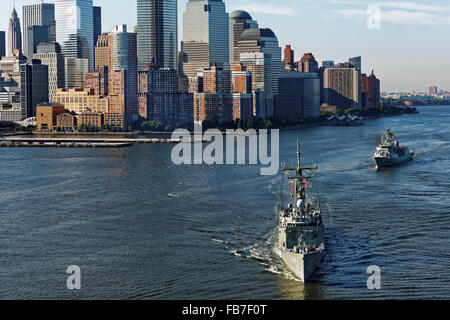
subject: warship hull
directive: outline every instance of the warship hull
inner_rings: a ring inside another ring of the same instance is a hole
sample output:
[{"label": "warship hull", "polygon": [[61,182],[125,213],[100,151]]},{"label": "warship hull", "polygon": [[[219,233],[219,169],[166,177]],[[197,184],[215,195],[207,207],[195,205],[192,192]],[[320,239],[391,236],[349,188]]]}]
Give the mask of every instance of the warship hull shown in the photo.
[{"label": "warship hull", "polygon": [[413,159],[414,153],[413,154],[412,152],[396,158],[389,158],[375,157],[373,158],[377,168],[391,167],[397,165],[404,163]]},{"label": "warship hull", "polygon": [[315,252],[307,254],[299,254],[291,252],[281,252],[280,256],[282,260],[293,274],[299,279],[303,282],[307,282],[318,267],[322,260],[324,255],[324,250],[320,250]]}]

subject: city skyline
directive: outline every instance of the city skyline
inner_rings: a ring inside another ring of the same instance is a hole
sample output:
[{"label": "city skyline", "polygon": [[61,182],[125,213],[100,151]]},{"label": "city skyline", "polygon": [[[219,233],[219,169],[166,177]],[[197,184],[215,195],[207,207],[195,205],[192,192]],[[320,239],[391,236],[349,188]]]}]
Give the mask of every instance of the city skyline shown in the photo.
[{"label": "city skyline", "polygon": [[[299,61],[304,52],[312,52],[318,61],[331,60],[338,62],[347,61],[348,57],[363,56],[363,73],[369,73],[372,68],[381,80],[381,90],[388,92],[402,91],[407,92],[413,90],[425,92],[429,86],[434,85],[443,90],[450,90],[450,81],[445,71],[450,71],[450,45],[443,42],[442,30],[450,30],[450,7],[443,1],[435,1],[431,4],[424,1],[386,1],[320,0],[316,1],[306,0],[298,0],[294,1],[280,0],[269,1],[225,0],[226,9],[229,14],[238,9],[247,10],[259,23],[261,28],[271,28],[279,39],[281,48],[290,43],[295,53],[295,60]],[[94,5],[102,7],[103,33],[118,24],[127,24],[130,31],[137,24],[136,1],[94,0]],[[371,5],[377,5],[381,10],[381,28],[372,30],[367,27],[367,8]],[[13,7],[13,0],[1,2],[0,31],[7,31],[9,18]],[[185,11],[187,0],[178,0],[178,42],[183,41],[182,16]],[[16,0],[15,4],[19,19],[23,18],[22,5],[39,3],[40,1]],[[309,32],[300,32],[303,28]],[[49,0],[45,3],[55,3]],[[428,60],[435,62],[430,64]]]}]

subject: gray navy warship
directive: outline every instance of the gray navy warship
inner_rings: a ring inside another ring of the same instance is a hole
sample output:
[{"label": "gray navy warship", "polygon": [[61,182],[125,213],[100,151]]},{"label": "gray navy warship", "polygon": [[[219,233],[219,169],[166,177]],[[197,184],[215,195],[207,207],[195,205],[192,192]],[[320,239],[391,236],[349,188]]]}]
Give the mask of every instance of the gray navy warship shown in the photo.
[{"label": "gray navy warship", "polygon": [[283,173],[283,178],[286,174],[289,180],[290,192],[291,197],[289,205],[283,208],[283,197],[281,193],[281,204],[279,216],[279,225],[278,229],[279,237],[279,249],[278,253],[282,260],[294,275],[306,283],[322,261],[324,255],[325,247],[324,233],[325,229],[321,214],[320,201],[317,197],[316,204],[306,198],[306,190],[313,177],[318,169],[317,167],[306,168],[301,166],[301,153],[299,141],[297,144],[297,156],[298,164],[296,168],[287,168],[284,164],[282,169]]},{"label": "gray navy warship", "polygon": [[373,159],[375,163],[377,168],[389,167],[400,164],[413,159],[414,152],[409,150],[408,146],[400,146],[399,142],[395,140],[395,136],[391,130],[387,129],[381,140],[381,144],[377,148]]}]

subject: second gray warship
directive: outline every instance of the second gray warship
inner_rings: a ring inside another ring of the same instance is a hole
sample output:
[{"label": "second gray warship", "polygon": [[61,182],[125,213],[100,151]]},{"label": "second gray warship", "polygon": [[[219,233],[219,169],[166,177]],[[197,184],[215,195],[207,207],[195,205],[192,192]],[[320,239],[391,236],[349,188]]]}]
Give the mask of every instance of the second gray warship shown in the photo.
[{"label": "second gray warship", "polygon": [[[324,233],[325,229],[321,213],[320,202],[319,198],[314,204],[311,199],[307,199],[306,190],[318,168],[316,167],[302,167],[301,162],[301,153],[299,141],[297,144],[297,156],[298,164],[296,168],[287,168],[284,164],[282,169],[283,175],[288,175],[291,199],[289,204],[286,208],[281,204],[279,216],[279,225],[278,229],[279,237],[279,254],[282,260],[294,275],[304,282],[308,281],[323,259],[325,248]],[[283,198],[281,193],[281,200],[283,203]]]},{"label": "second gray warship", "polygon": [[375,154],[373,158],[377,168],[390,167],[413,159],[414,152],[409,150],[408,146],[401,146],[395,138],[394,133],[388,128],[381,140],[381,144],[377,148]]}]

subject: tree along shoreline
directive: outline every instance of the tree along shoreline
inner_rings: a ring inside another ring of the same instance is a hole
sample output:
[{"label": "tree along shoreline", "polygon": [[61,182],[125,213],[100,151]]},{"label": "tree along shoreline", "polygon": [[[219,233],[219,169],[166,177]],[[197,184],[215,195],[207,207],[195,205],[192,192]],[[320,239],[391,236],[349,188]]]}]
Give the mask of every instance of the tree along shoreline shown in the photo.
[{"label": "tree along shoreline", "polygon": [[[398,116],[406,114],[415,114],[419,113],[416,108],[412,107],[384,107],[386,108],[362,110],[355,109],[339,110],[334,114],[330,112],[321,113],[321,117],[304,119],[305,118],[281,119],[272,118],[266,119],[255,119],[232,121],[221,123],[210,121],[203,122],[202,127],[203,131],[210,129],[218,129],[222,131],[229,129],[235,130],[242,129],[245,131],[249,129],[268,129],[266,130],[277,129],[283,131],[307,128],[325,125],[327,120],[331,115],[340,116],[361,116],[367,119],[373,119],[390,116]],[[165,125],[156,121],[141,118],[125,129],[117,127],[104,126],[100,128],[82,125],[78,131],[71,132],[67,132],[59,130],[51,132],[34,132],[35,128],[25,128],[12,122],[4,122],[0,121],[0,135],[15,133],[20,134],[33,132],[37,134],[70,135],[81,135],[85,134],[100,135],[118,135],[122,134],[131,135],[135,134],[137,135],[149,133],[153,134],[164,133],[171,133],[177,129],[185,129],[191,132],[194,132],[194,124]]]}]

